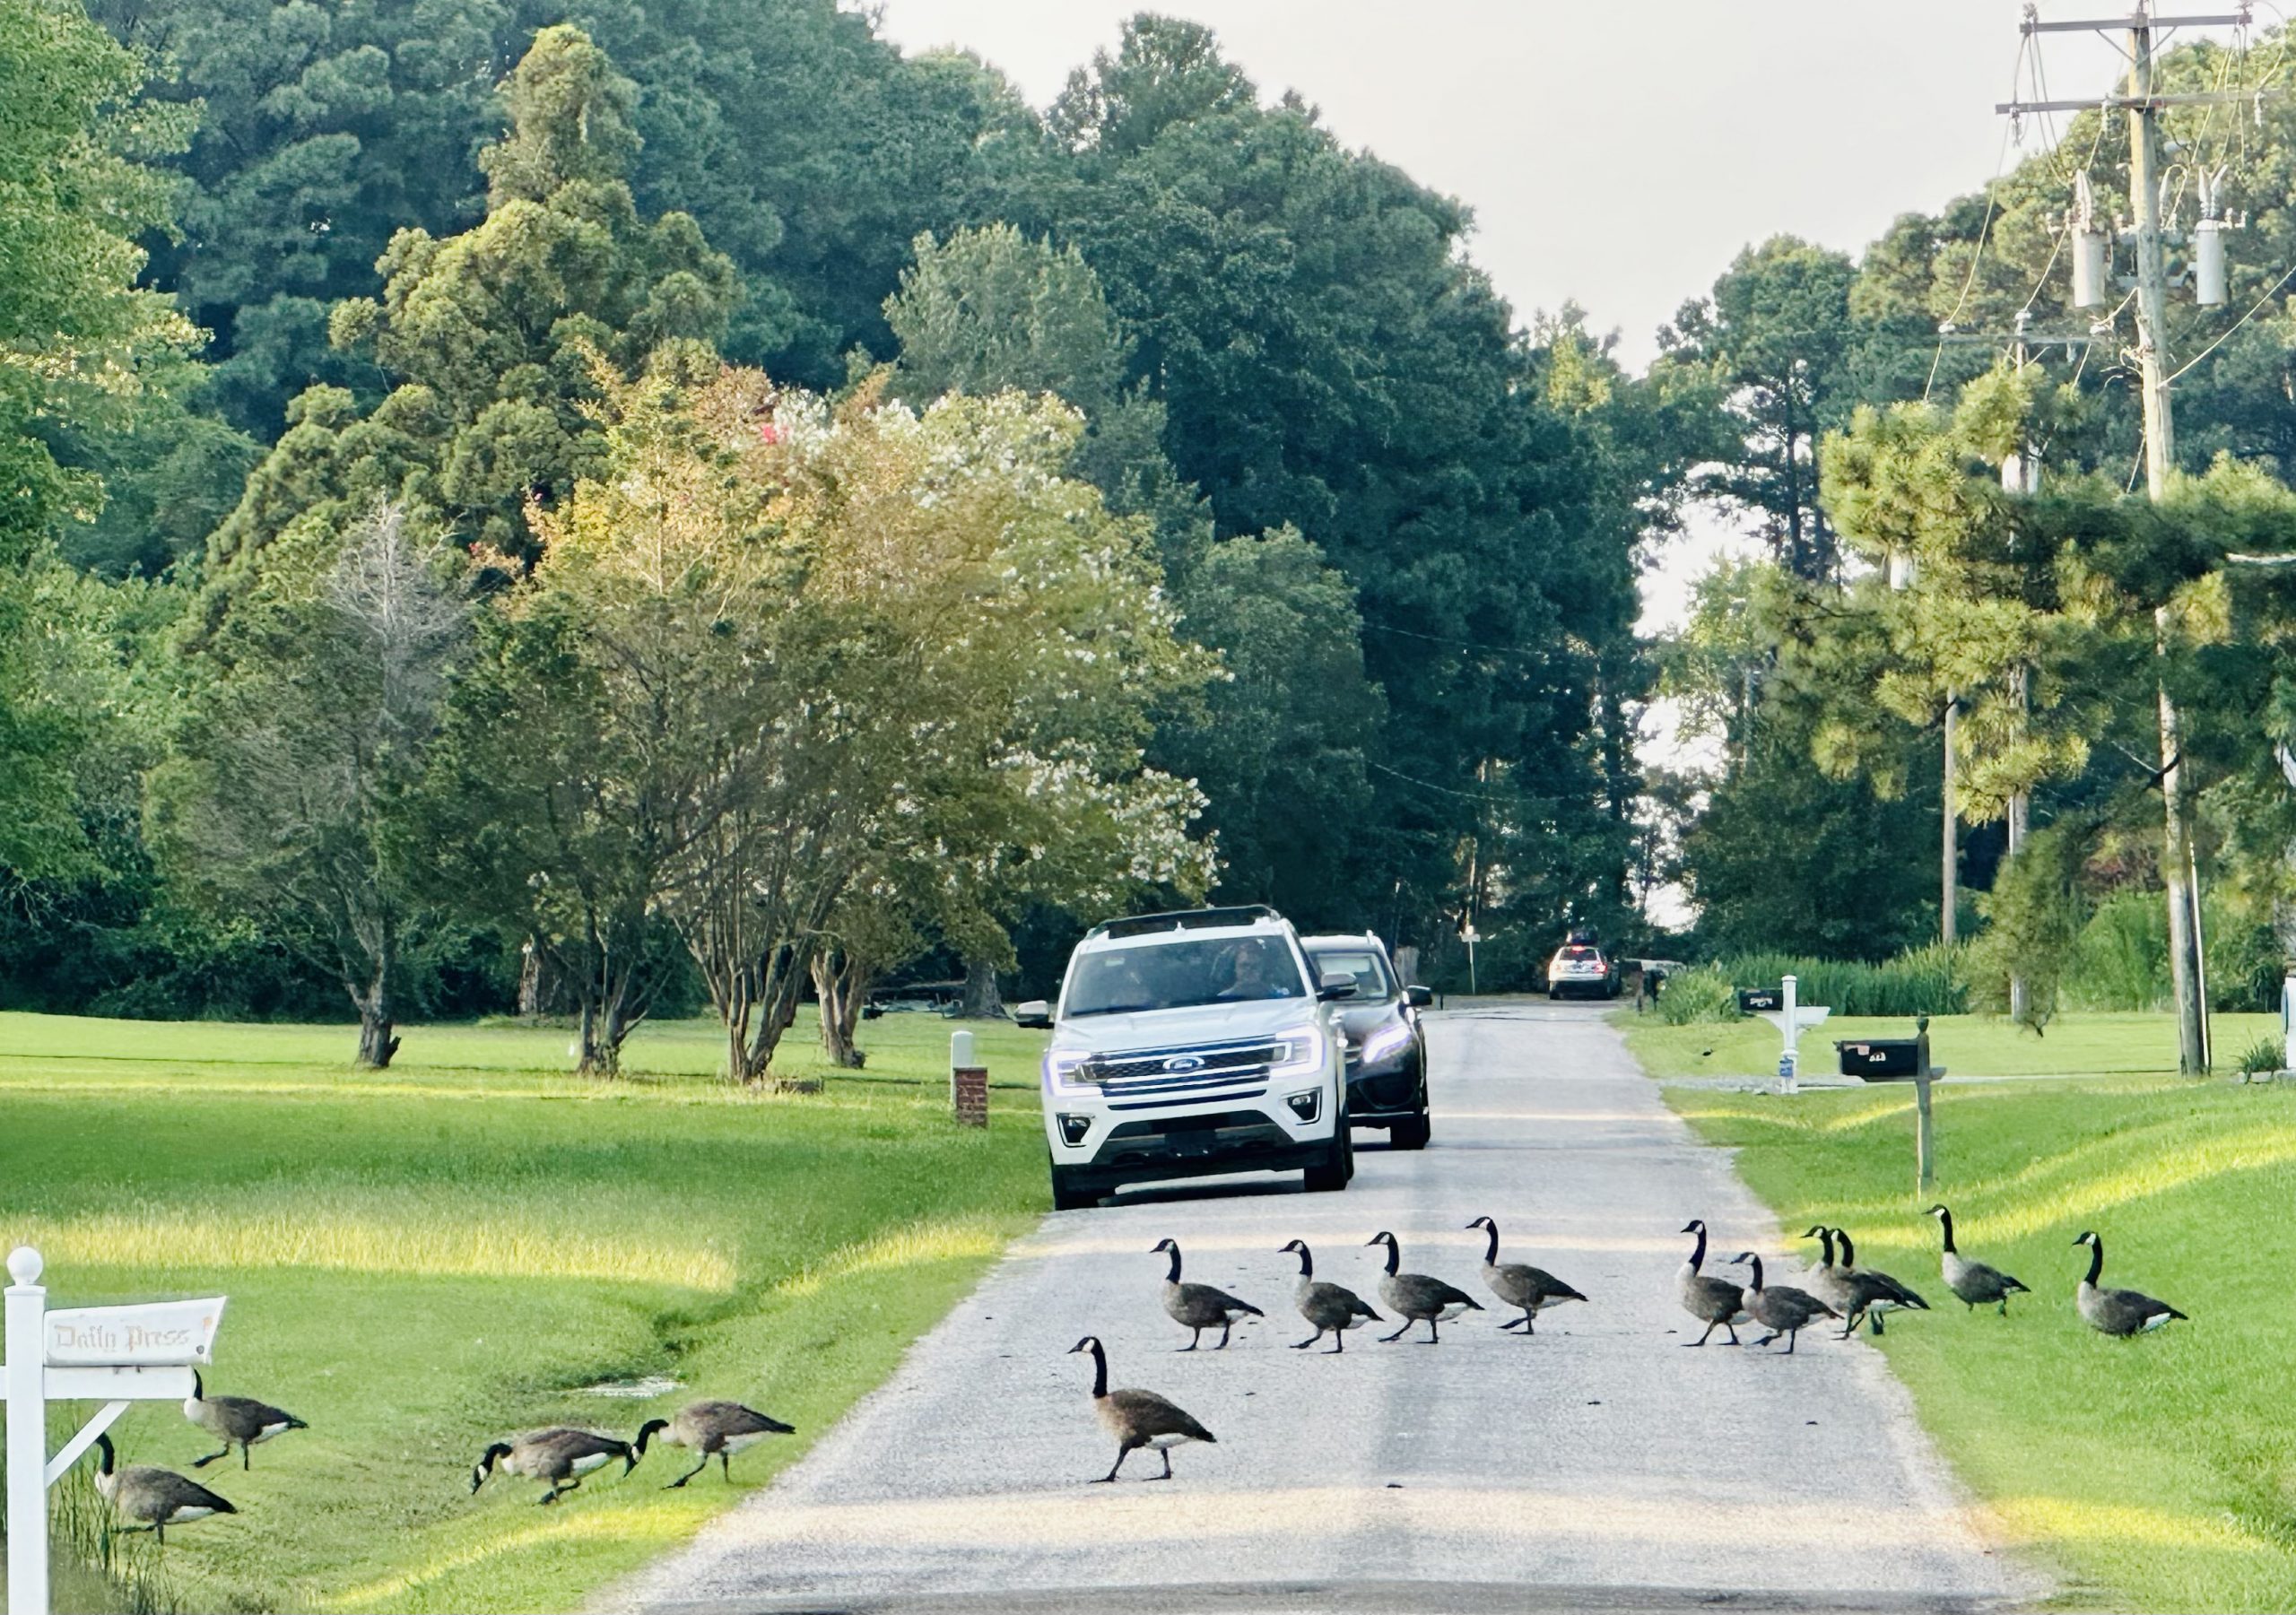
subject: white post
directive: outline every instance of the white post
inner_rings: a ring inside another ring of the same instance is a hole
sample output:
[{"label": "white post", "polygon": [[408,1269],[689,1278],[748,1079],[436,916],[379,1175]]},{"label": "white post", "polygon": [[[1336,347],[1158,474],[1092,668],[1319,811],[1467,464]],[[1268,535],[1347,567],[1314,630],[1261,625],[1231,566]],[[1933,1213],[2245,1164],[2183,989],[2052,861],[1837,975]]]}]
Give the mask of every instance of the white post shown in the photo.
[{"label": "white post", "polygon": [[1782,994],[1784,1051],[1780,1064],[1780,1092],[1787,1095],[1798,1094],[1798,1052],[1797,983],[1796,976],[1788,974],[1782,978]]},{"label": "white post", "polygon": [[973,1068],[976,1064],[974,1041],[974,1034],[971,1030],[960,1029],[952,1031],[950,1039],[950,1102],[953,1107],[956,1101],[956,1073],[959,1070]]},{"label": "white post", "polygon": [[49,1605],[48,1533],[46,1469],[45,1289],[38,1284],[43,1261],[37,1251],[26,1246],[12,1252],[5,1265],[13,1282],[4,1291],[5,1427],[8,1615],[48,1615]]},{"label": "white post", "polygon": [[2283,1028],[2283,1070],[2296,1071],[2296,968],[2287,971],[2284,980],[2282,1011]]}]

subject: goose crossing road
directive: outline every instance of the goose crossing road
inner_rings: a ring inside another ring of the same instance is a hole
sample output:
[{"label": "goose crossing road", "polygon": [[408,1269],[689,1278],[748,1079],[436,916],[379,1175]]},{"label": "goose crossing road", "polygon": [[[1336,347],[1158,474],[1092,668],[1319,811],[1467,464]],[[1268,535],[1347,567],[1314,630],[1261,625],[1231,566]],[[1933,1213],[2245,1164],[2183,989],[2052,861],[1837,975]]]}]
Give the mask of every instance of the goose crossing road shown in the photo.
[{"label": "goose crossing road", "polygon": [[[1092,1609],[1099,1615],[1185,1615],[1193,1611],[1683,1609],[1720,1590],[1750,1607],[1961,1610],[2041,1593],[1987,1551],[1882,1358],[1860,1341],[1797,1354],[1680,1349],[1700,1328],[1678,1307],[1674,1277],[1690,1242],[1674,1231],[1701,1217],[1721,1251],[1786,1249],[1789,1237],[1736,1181],[1725,1153],[1698,1145],[1631,1063],[1600,1008],[1488,1003],[1428,1017],[1435,1140],[1425,1151],[1389,1152],[1365,1133],[1347,1191],[1311,1195],[1269,1177],[1214,1195],[1169,1188],[1048,1218],[914,1348],[895,1375],[778,1478],[598,1606],[683,1615],[862,1607],[873,1611]],[[1393,1230],[1415,1269],[1471,1281],[1488,1243],[1461,1225],[1479,1214],[1596,1299],[1544,1315],[1535,1349],[1500,1331],[1506,1312],[1469,1313],[1445,1326],[1441,1350],[1293,1350],[1288,1328],[1238,1331],[1229,1350],[1181,1353],[1140,1253],[1168,1235],[1186,1248],[1189,1277],[1266,1303],[1300,1279],[1294,1238],[1313,1248],[1315,1274],[1377,1303],[1386,1251],[1361,1244],[1370,1230]],[[1165,1395],[1220,1437],[1182,1454],[1172,1481],[1137,1459],[1106,1486],[1110,1442],[1085,1409],[1074,1343],[1098,1336],[1118,1375]],[[1854,1520],[1857,1552],[1822,1551]]]}]

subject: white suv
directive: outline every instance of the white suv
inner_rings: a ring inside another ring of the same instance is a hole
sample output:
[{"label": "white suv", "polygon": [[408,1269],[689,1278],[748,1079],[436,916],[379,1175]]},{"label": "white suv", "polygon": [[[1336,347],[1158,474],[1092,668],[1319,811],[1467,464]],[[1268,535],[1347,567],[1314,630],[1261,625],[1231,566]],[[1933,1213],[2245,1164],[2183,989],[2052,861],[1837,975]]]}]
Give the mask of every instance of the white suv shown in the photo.
[{"label": "white suv", "polygon": [[1054,1203],[1062,1210],[1089,1206],[1123,1184],[1260,1169],[1304,1168],[1309,1190],[1342,1190],[1354,1170],[1346,1107],[1344,1042],[1335,1007],[1356,993],[1352,976],[1317,977],[1293,929],[1274,909],[1255,906],[1142,916],[1095,925],[1073,952],[1057,1010],[1041,1001],[1014,1006],[1020,1025],[1053,1028],[1041,1079]]}]

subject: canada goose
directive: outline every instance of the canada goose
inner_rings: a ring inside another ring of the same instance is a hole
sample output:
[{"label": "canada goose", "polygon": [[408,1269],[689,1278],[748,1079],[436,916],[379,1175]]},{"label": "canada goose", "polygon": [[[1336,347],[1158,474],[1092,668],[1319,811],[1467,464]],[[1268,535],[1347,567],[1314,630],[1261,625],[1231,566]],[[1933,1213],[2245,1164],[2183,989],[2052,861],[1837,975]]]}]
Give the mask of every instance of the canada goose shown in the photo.
[{"label": "canada goose", "polygon": [[1105,1353],[1098,1337],[1087,1335],[1070,1350],[1072,1353],[1090,1351],[1094,1360],[1094,1381],[1091,1394],[1097,1415],[1120,1443],[1115,1464],[1099,1482],[1112,1482],[1130,1452],[1144,1447],[1158,1451],[1165,1463],[1162,1473],[1151,1479],[1171,1479],[1170,1449],[1188,1440],[1216,1444],[1216,1437],[1187,1412],[1156,1393],[1135,1389],[1109,1390]]},{"label": "canada goose", "polygon": [[1787,1355],[1793,1354],[1799,1330],[1821,1317],[1840,1318],[1839,1311],[1805,1291],[1791,1286],[1764,1287],[1761,1258],[1750,1251],[1731,1259],[1734,1264],[1750,1264],[1752,1279],[1744,1297],[1747,1314],[1770,1332],[1754,1343],[1767,1345],[1782,1333],[1788,1339]]},{"label": "canada goose", "polygon": [[562,1493],[579,1488],[582,1478],[618,1457],[623,1460],[625,1476],[635,1467],[639,1454],[632,1443],[592,1431],[560,1427],[530,1433],[489,1446],[473,1469],[470,1488],[474,1494],[498,1466],[505,1473],[549,1483],[540,1504],[553,1504]]},{"label": "canada goose", "polygon": [[1809,1292],[1847,1314],[1855,1307],[1854,1288],[1843,1269],[1837,1264],[1834,1243],[1834,1229],[1825,1225],[1815,1225],[1804,1235],[1803,1238],[1820,1240],[1822,1246],[1822,1259],[1819,1265],[1804,1273],[1804,1281]]},{"label": "canada goose", "polygon": [[141,1465],[115,1468],[115,1450],[108,1435],[98,1435],[99,1467],[94,1482],[99,1494],[121,1518],[139,1523],[124,1527],[129,1531],[151,1530],[162,1548],[166,1526],[183,1524],[215,1515],[238,1513],[233,1504],[189,1478],[165,1469]]},{"label": "canada goose", "polygon": [[[1831,1230],[1839,1248],[1839,1270],[1852,1293],[1853,1307],[1846,1310],[1847,1321],[1840,1338],[1848,1339],[1860,1321],[1868,1321],[1875,1336],[1884,1333],[1883,1315],[1890,1311],[1909,1309],[1929,1310],[1926,1299],[1888,1274],[1855,1266],[1855,1245],[1847,1229],[1837,1227]],[[1831,1305],[1840,1306],[1827,1297]]]},{"label": "canada goose", "polygon": [[1459,1315],[1466,1310],[1484,1310],[1470,1296],[1444,1281],[1425,1274],[1398,1272],[1399,1247],[1393,1233],[1382,1230],[1365,1244],[1386,1244],[1386,1270],[1379,1285],[1383,1298],[1405,1321],[1403,1326],[1391,1335],[1380,1337],[1384,1344],[1400,1339],[1415,1322],[1426,1321],[1431,1330],[1429,1344],[1439,1343],[1439,1323]]},{"label": "canada goose", "polygon": [[646,1421],[639,1430],[635,1445],[636,1454],[642,1456],[649,1438],[659,1432],[663,1443],[698,1452],[700,1460],[694,1467],[665,1486],[665,1489],[682,1488],[706,1468],[709,1456],[718,1455],[725,1478],[730,1483],[730,1456],[771,1435],[795,1433],[795,1428],[733,1401],[704,1400],[689,1404],[670,1420],[655,1419]]},{"label": "canada goose", "polygon": [[2089,1268],[2076,1292],[2076,1306],[2081,1316],[2093,1327],[2110,1335],[2126,1337],[2156,1330],[2172,1320],[2187,1320],[2187,1315],[2166,1303],[2132,1289],[2100,1288],[2098,1281],[2105,1258],[2101,1240],[2093,1231],[2083,1231],[2073,1244],[2088,1246],[2092,1252]]},{"label": "canada goose", "polygon": [[1494,1220],[1483,1215],[1466,1226],[1470,1230],[1480,1227],[1487,1231],[1487,1246],[1482,1272],[1484,1284],[1502,1301],[1523,1309],[1522,1318],[1508,1320],[1500,1326],[1504,1330],[1522,1325],[1526,1336],[1535,1333],[1535,1315],[1539,1311],[1567,1301],[1586,1301],[1587,1297],[1539,1267],[1519,1263],[1499,1264],[1497,1258],[1500,1233]]},{"label": "canada goose", "polygon": [[243,1471],[249,1469],[249,1449],[288,1430],[308,1428],[304,1421],[277,1408],[249,1398],[235,1396],[206,1397],[200,1371],[194,1369],[195,1392],[180,1406],[187,1420],[223,1441],[222,1449],[194,1461],[196,1468],[226,1457],[234,1444],[242,1452]]},{"label": "canada goose", "polygon": [[1284,1253],[1297,1253],[1300,1260],[1300,1281],[1295,1291],[1295,1305],[1300,1315],[1315,1326],[1316,1333],[1303,1341],[1292,1343],[1294,1350],[1313,1347],[1328,1331],[1335,1340],[1331,1354],[1343,1354],[1344,1333],[1365,1321],[1384,1322],[1384,1318],[1352,1291],[1335,1284],[1313,1279],[1311,1250],[1301,1240],[1294,1239],[1280,1249]]},{"label": "canada goose", "polygon": [[2000,1315],[2005,1317],[2008,1297],[2013,1293],[2031,1293],[2022,1282],[1987,1263],[1968,1259],[1957,1251],[1951,1211],[1942,1203],[1931,1207],[1927,1213],[1939,1219],[1943,1231],[1942,1276],[1949,1289],[1973,1312],[1976,1305],[1996,1305]]},{"label": "canada goose", "polygon": [[1190,1344],[1179,1350],[1196,1350],[1204,1329],[1215,1326],[1222,1328],[1222,1336],[1214,1350],[1225,1349],[1234,1320],[1244,1315],[1265,1316],[1260,1309],[1210,1285],[1181,1282],[1182,1255],[1176,1242],[1167,1237],[1152,1248],[1150,1254],[1170,1253],[1170,1265],[1162,1289],[1162,1301],[1165,1310],[1176,1322],[1193,1330]]},{"label": "canada goose", "polygon": [[1679,1298],[1683,1308],[1708,1325],[1698,1340],[1684,1345],[1703,1346],[1716,1325],[1726,1327],[1731,1345],[1740,1345],[1734,1324],[1748,1318],[1742,1287],[1718,1277],[1703,1274],[1700,1271],[1707,1249],[1708,1231],[1702,1220],[1694,1219],[1680,1231],[1697,1235],[1693,1251],[1678,1273]]}]

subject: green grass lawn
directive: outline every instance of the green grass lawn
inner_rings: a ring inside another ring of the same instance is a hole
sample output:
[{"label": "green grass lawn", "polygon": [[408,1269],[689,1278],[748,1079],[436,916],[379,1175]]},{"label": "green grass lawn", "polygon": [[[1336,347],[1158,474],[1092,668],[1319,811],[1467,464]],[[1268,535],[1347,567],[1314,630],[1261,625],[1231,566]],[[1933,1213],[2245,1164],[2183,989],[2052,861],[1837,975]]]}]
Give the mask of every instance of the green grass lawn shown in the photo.
[{"label": "green grass lawn", "polygon": [[[608,1084],[570,1076],[563,1029],[414,1028],[387,1073],[352,1071],[352,1029],[120,1022],[0,1013],[0,1245],[41,1247],[54,1307],[201,1292],[230,1295],[210,1389],[276,1401],[312,1425],[265,1447],[250,1474],[221,1463],[201,1473],[243,1512],[173,1533],[161,1567],[147,1537],[124,1539],[124,1562],[198,1610],[562,1610],[663,1550],[796,1456],[954,1302],[1047,1199],[1032,1076],[1042,1035],[995,1027],[978,1033],[991,1073],[1028,1091],[997,1093],[987,1134],[958,1128],[946,1114],[946,1021],[895,1015],[864,1027],[866,1073],[832,1073],[823,1096],[759,1096],[715,1081],[715,1028],[684,1024],[642,1028],[628,1053],[633,1075]],[[531,1484],[498,1479],[471,1497],[469,1466],[495,1437],[562,1421],[629,1433],[694,1395],[743,1399],[798,1426],[800,1434],[740,1456],[732,1489],[715,1476],[665,1493],[683,1454],[654,1454],[626,1481],[602,1475],[548,1510]],[[181,1468],[213,1445],[170,1405],[141,1405],[117,1427],[124,1458]],[[581,1387],[650,1375],[674,1376],[683,1388],[651,1401],[612,1400]],[[799,1022],[785,1074],[817,1066],[808,1021]]]},{"label": "green grass lawn", "polygon": [[[2296,1088],[2128,1077],[2081,1081],[1938,1087],[1939,1197],[1953,1205],[1961,1248],[2022,1279],[2036,1293],[2013,1300],[2009,1317],[1965,1311],[1944,1289],[1937,1272],[1938,1231],[1913,1183],[1911,1093],[1900,1086],[1780,1097],[1675,1086],[1668,1099],[1709,1141],[1736,1149],[1739,1169],[1791,1235],[1817,1221],[1844,1224],[1857,1237],[1860,1263],[1886,1270],[1924,1291],[1937,1310],[1892,1324],[1883,1346],[1948,1459],[1991,1507],[2007,1538],[2059,1569],[2066,1606],[2178,1611],[2282,1611],[2296,1608],[2296,1340],[2289,1327],[2296,1261]],[[2071,1246],[2084,1228],[2100,1231],[2109,1250],[2106,1279],[2167,1298],[2193,1319],[2139,1341],[2108,1340],[2081,1324],[2071,1304],[2088,1255]],[[2116,1022],[2066,1043],[2077,1062],[2157,1059],[2160,1033]],[[1970,1047],[1992,1046],[1973,1027]]]},{"label": "green grass lawn", "polygon": [[[1967,1015],[1934,1018],[1930,1029],[1932,1059],[1952,1074],[1998,1076],[2084,1076],[2174,1072],[2178,1065],[2175,1022],[2166,1014],[2076,1012],[2059,1018],[2039,1037],[2002,1018]],[[1645,1069],[1659,1078],[1774,1074],[1780,1050],[1780,1034],[1769,1022],[1752,1019],[1671,1027],[1628,1010],[1613,1014]],[[1801,1069],[1805,1075],[1836,1071],[1834,1040],[1914,1035],[1908,1019],[1845,1018],[1830,1020],[1801,1038]],[[2279,1019],[2274,1015],[2219,1013],[2210,1019],[2216,1069],[2229,1072],[2242,1051],[2257,1039],[2279,1037]]]}]

